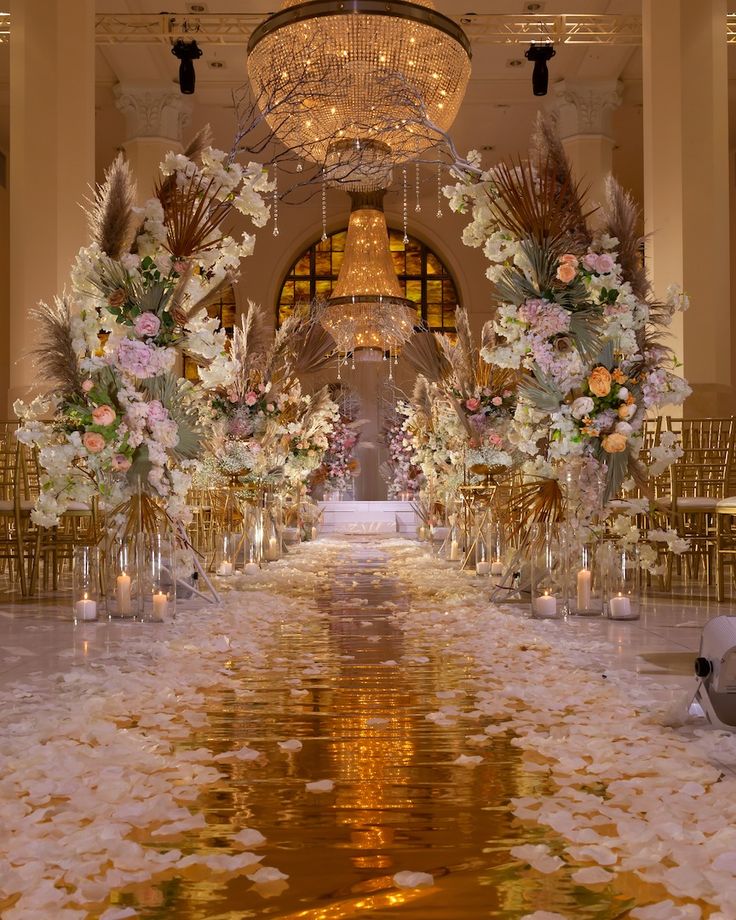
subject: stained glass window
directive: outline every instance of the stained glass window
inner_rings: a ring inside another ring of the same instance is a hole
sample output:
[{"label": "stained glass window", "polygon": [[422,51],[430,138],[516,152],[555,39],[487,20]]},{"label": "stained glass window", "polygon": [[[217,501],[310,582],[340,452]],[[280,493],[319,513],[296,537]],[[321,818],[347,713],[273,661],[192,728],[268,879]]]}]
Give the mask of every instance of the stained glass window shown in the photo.
[{"label": "stained glass window", "polygon": [[[221,290],[219,297],[208,306],[208,312],[211,317],[220,319],[220,328],[224,328],[228,335],[232,335],[233,328],[237,318],[235,295],[232,286],[227,286]],[[196,380],[198,375],[196,362],[188,356],[184,356],[183,375],[190,380]]]},{"label": "stained glass window", "polygon": [[[460,304],[455,283],[449,271],[440,258],[421,241],[411,236],[405,245],[402,231],[389,228],[389,243],[394,266],[405,296],[416,304],[418,318],[423,320],[432,331],[453,333],[455,329],[454,316],[455,308]],[[277,306],[279,326],[299,304],[307,304],[316,298],[327,298],[336,282],[343,259],[346,231],[342,230],[329,236],[326,241],[318,240],[294,261],[283,283]]]}]

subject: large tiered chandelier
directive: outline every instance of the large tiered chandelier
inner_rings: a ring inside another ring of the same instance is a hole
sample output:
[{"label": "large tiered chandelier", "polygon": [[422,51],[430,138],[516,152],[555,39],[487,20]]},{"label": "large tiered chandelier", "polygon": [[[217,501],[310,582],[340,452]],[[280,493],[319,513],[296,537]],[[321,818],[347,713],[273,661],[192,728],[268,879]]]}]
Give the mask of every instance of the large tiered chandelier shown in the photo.
[{"label": "large tiered chandelier", "polygon": [[322,314],[322,323],[336,341],[340,353],[393,354],[410,338],[417,320],[414,304],[404,298],[392,262],[382,201],[396,165],[421,158],[449,128],[458,112],[470,74],[470,47],[462,28],[423,0],[310,0],[300,3],[287,0],[282,9],[265,20],[252,34],[248,47],[248,70],[253,89],[272,132],[292,154],[318,165],[323,183],[349,191],[353,204],[346,239],[344,261],[333,293]]}]

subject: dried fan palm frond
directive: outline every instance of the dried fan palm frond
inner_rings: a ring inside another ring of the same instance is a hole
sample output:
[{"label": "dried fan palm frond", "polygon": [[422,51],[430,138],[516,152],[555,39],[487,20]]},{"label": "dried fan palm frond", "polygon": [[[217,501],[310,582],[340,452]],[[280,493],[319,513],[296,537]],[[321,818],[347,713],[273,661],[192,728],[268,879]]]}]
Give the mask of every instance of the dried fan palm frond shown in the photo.
[{"label": "dried fan palm frond", "polygon": [[97,189],[90,206],[86,211],[90,235],[93,241],[97,243],[101,251],[113,259],[118,259],[129,250],[134,238],[138,220],[134,212],[136,192],[136,185],[129,165],[121,152],[106,171],[104,181]]},{"label": "dried fan palm frond", "polygon": [[644,264],[641,250],[643,239],[639,231],[641,219],[641,209],[629,193],[610,175],[606,181],[607,204],[604,213],[603,229],[610,236],[618,239],[618,261],[622,268],[622,278],[629,282],[635,295],[645,301],[650,294],[651,289]]},{"label": "dried fan palm frond", "polygon": [[478,387],[490,389],[495,395],[507,390],[511,391],[515,391],[518,384],[519,371],[512,369],[499,367],[496,365],[487,363],[486,361],[479,357],[477,361],[476,374],[476,381]]},{"label": "dried fan palm frond", "polygon": [[[549,250],[554,257],[571,248],[580,249],[579,234],[579,223],[582,210],[580,185],[569,179],[561,186],[553,163],[549,159],[536,168],[528,162],[519,160],[517,165],[502,163],[493,169],[493,180],[499,197],[489,199],[489,207],[499,224],[521,240],[531,240],[544,250]],[[588,213],[583,213],[583,220],[587,217]]]},{"label": "dried fan palm frond", "polygon": [[318,320],[318,315],[315,311],[302,324],[295,334],[291,344],[291,359],[293,372],[298,376],[317,373],[325,368],[333,358],[336,346],[335,341]]},{"label": "dried fan palm frond", "polygon": [[446,356],[443,352],[435,334],[427,330],[423,330],[414,334],[402,351],[402,360],[407,362],[412,369],[426,378],[429,382],[436,383],[444,379],[451,371],[451,366]]},{"label": "dried fan palm frond", "polygon": [[562,203],[565,208],[572,210],[571,219],[574,226],[571,236],[583,250],[587,249],[593,241],[585,219],[594,211],[584,213],[582,202],[585,196],[574,183],[570,164],[559,135],[554,117],[547,113],[538,113],[533,140],[537,161],[541,165],[548,164],[556,178],[560,193],[565,199]]},{"label": "dried fan palm frond", "polygon": [[481,333],[481,350],[484,350],[493,348],[496,342],[496,335],[494,327],[494,320],[489,320],[484,323]]},{"label": "dried fan palm frond", "polygon": [[196,176],[189,179],[181,186],[164,181],[156,184],[155,193],[162,206],[164,213],[163,221],[166,229],[166,248],[175,260],[185,260],[194,257],[214,244],[218,237],[218,228],[231,210],[230,204],[217,198],[221,188],[213,178]]},{"label": "dried fan palm frond", "polygon": [[[206,124],[192,139],[184,151],[184,156],[196,163],[200,161],[202,153],[206,148],[213,146],[213,137],[210,125]],[[176,174],[174,173],[162,179],[161,187],[163,194],[167,195],[176,184]]]},{"label": "dried fan palm frond", "polygon": [[540,478],[520,485],[515,491],[513,499],[515,510],[514,519],[518,522],[517,526],[522,536],[526,536],[527,529],[535,524],[546,523],[555,523],[561,521],[564,515],[564,497],[558,480]]},{"label": "dried fan palm frond", "polygon": [[528,402],[537,410],[548,413],[558,412],[564,397],[562,393],[555,383],[540,370],[535,363],[532,368],[533,377],[524,376],[518,385],[518,395],[524,400]]},{"label": "dried fan palm frond", "polygon": [[53,306],[42,302],[29,315],[40,325],[39,343],[32,353],[41,379],[50,384],[65,399],[81,398],[83,394],[82,385],[83,379],[74,347],[71,323],[71,307],[66,299],[55,298]]},{"label": "dried fan palm frond", "polygon": [[576,346],[581,356],[585,362],[591,362],[600,352],[603,333],[603,318],[600,310],[587,309],[573,312],[570,317],[570,335],[575,341]]}]

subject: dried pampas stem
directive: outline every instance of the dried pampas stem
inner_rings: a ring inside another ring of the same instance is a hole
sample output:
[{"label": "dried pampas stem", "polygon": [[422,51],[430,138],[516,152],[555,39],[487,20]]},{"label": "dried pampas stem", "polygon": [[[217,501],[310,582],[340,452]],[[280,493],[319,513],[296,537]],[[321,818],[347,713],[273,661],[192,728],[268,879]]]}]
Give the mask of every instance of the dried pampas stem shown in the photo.
[{"label": "dried pampas stem", "polygon": [[71,307],[66,299],[55,298],[53,306],[42,302],[31,313],[31,317],[37,321],[40,327],[39,346],[32,352],[40,376],[59,391],[63,398],[70,399],[83,396],[82,378],[76,353],[73,344],[73,336],[71,326]]},{"label": "dried pampas stem", "polygon": [[118,259],[130,249],[136,231],[137,221],[134,211],[136,187],[129,165],[121,152],[106,171],[104,182],[97,189],[90,206],[86,211],[90,234],[93,241],[97,243],[101,251],[113,259]]}]

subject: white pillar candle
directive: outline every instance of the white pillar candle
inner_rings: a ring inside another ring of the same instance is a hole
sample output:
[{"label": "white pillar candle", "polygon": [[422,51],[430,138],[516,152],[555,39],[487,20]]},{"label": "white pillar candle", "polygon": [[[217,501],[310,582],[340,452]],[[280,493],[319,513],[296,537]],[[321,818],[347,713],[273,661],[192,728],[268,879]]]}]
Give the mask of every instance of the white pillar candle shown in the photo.
[{"label": "white pillar candle", "polygon": [[490,573],[491,567],[490,563],[486,561],[480,561],[476,563],[476,575],[487,575]]},{"label": "white pillar candle", "polygon": [[97,616],[97,606],[95,601],[88,598],[88,594],[86,592],[83,598],[75,603],[75,615],[78,620],[95,620]]},{"label": "white pillar candle", "polygon": [[312,541],[313,541],[317,540],[318,536],[318,530],[316,526],[312,526],[311,529],[311,537]]},{"label": "white pillar candle", "polygon": [[460,555],[459,549],[459,545],[457,540],[452,540],[450,546],[449,561],[459,561]]},{"label": "white pillar candle", "polygon": [[162,592],[153,595],[152,599],[153,603],[152,614],[152,618],[158,621],[162,621],[167,618],[168,610],[168,600],[167,595]]},{"label": "white pillar candle", "polygon": [[630,598],[619,593],[617,596],[609,598],[609,610],[611,618],[625,619],[631,617],[631,605]]},{"label": "white pillar candle", "polygon": [[267,557],[270,560],[276,560],[278,557],[278,540],[274,535],[269,538]]},{"label": "white pillar candle", "polygon": [[259,567],[258,563],[252,561],[245,564],[244,570],[245,574],[249,574],[250,575],[259,573]]},{"label": "white pillar candle", "polygon": [[131,579],[124,570],[116,579],[116,595],[118,614],[123,615],[131,615]]},{"label": "white pillar candle", "polygon": [[534,612],[536,616],[543,618],[554,618],[557,614],[557,599],[546,591],[545,594],[536,598],[534,602]]},{"label": "white pillar candle", "polygon": [[591,590],[592,578],[590,570],[586,569],[581,569],[577,575],[577,609],[582,611],[590,609],[591,603]]},{"label": "white pillar candle", "polygon": [[229,560],[225,560],[218,565],[217,574],[220,576],[227,577],[233,575],[233,564]]},{"label": "white pillar candle", "polygon": [[502,562],[499,560],[497,560],[491,563],[490,575],[494,576],[498,576],[503,575],[504,571],[504,567]]}]

